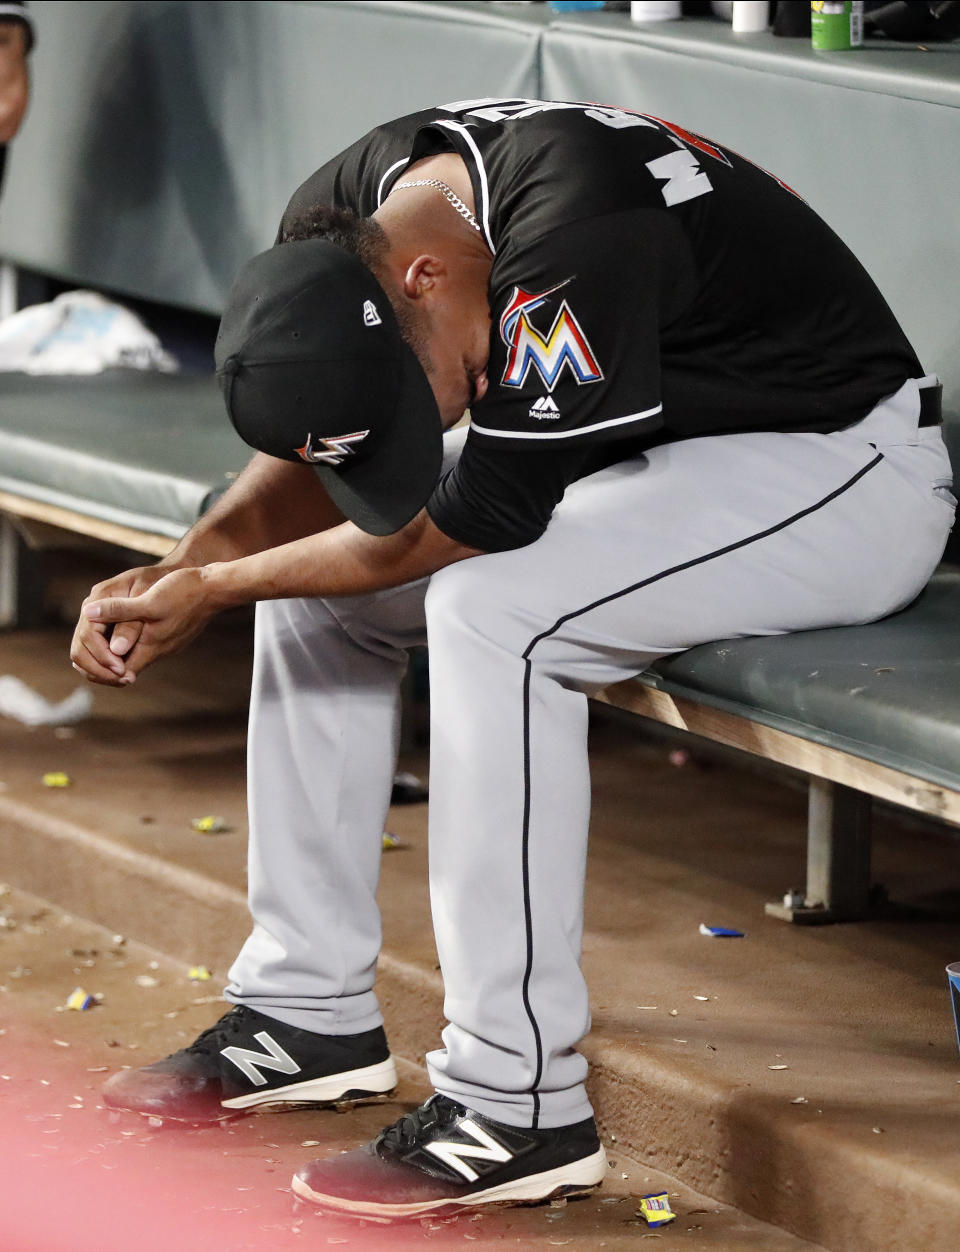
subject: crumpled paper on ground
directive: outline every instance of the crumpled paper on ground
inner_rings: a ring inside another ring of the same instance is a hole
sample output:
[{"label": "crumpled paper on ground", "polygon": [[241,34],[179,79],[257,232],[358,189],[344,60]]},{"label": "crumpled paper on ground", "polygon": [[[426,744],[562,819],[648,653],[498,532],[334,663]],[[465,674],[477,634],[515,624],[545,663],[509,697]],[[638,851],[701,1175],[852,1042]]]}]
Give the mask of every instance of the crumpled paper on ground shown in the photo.
[{"label": "crumpled paper on ground", "polygon": [[37,693],[21,680],[13,675],[2,675],[0,679],[0,716],[10,717],[28,726],[52,725],[59,726],[74,724],[88,717],[92,711],[93,693],[86,687],[79,687],[69,696],[58,703],[52,703]]}]

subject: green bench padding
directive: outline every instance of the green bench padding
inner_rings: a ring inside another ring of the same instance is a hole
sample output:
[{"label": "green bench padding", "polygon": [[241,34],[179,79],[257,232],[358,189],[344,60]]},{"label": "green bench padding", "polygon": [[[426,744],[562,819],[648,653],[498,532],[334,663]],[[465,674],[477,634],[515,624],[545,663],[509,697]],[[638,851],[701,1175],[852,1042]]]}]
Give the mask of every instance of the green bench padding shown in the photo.
[{"label": "green bench padding", "polygon": [[[802,632],[789,636],[719,641],[659,662],[640,680],[658,688],[949,787],[960,787],[960,651],[956,626],[960,618],[960,574],[943,570],[912,606],[886,620],[866,626]],[[38,378],[17,374],[0,375],[0,490],[152,533],[178,539],[247,462],[251,453],[233,432],[214,378],[114,371],[94,378]]]},{"label": "green bench padding", "polygon": [[218,386],[212,376],[186,376],[114,371],[93,377],[34,377],[21,374],[0,374],[0,490],[155,534],[179,538],[231,481],[227,476],[243,469],[251,454],[230,425]]},{"label": "green bench padding", "polygon": [[785,636],[719,641],[658,662],[641,680],[676,697],[684,697],[953,789],[960,787],[960,648],[957,641],[960,618],[960,573],[942,570],[910,607],[880,622],[864,626],[800,632]]}]

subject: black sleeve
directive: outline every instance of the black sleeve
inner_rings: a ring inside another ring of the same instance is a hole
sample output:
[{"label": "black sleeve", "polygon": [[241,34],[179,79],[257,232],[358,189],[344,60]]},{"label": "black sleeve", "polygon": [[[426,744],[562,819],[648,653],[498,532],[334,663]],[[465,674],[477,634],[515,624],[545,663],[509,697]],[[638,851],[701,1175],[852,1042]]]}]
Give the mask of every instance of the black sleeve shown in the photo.
[{"label": "black sleeve", "polygon": [[355,151],[370,141],[369,135],[356,144],[324,164],[294,192],[285,210],[277,231],[275,245],[280,243],[285,229],[292,218],[316,205],[332,205],[336,207],[359,210],[359,186],[348,176],[345,183],[345,175],[355,161]]},{"label": "black sleeve", "polygon": [[588,472],[594,449],[579,444],[547,449],[502,449],[468,437],[458,463],[442,478],[427,505],[428,514],[441,531],[459,543],[487,552],[506,551],[528,545],[542,535],[568,484]]},{"label": "black sleeve", "polygon": [[678,224],[663,210],[641,208],[565,224],[495,262],[491,304],[493,319],[488,370],[490,389],[472,411],[473,434],[481,440],[514,448],[612,440],[657,429],[663,424],[660,391],[660,335],[692,298],[696,289],[695,268],[688,242]]},{"label": "black sleeve", "polygon": [[[568,484],[604,465],[633,454],[659,431],[659,334],[690,300],[695,284],[689,248],[665,213],[642,210],[574,223],[554,231],[509,259],[501,271],[498,295],[494,295],[488,393],[472,410],[471,430],[457,465],[441,481],[426,508],[435,524],[455,541],[490,553],[524,546],[541,537]],[[513,315],[524,299],[532,312],[524,325]],[[569,349],[564,358],[558,351],[562,333],[568,335]]]},{"label": "black sleeve", "polygon": [[363,217],[370,216],[379,207],[384,179],[409,160],[413,144],[419,128],[434,118],[435,111],[429,110],[400,118],[375,128],[342,152],[325,163],[294,192],[284,213],[277,236],[278,243],[285,222],[292,216],[321,204],[352,209]]}]

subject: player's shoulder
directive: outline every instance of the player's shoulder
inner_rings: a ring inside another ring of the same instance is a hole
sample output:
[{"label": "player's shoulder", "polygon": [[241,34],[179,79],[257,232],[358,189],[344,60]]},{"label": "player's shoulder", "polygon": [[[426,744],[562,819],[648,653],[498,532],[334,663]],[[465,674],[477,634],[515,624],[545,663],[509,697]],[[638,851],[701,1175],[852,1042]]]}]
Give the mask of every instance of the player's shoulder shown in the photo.
[{"label": "player's shoulder", "polygon": [[409,157],[417,133],[435,117],[435,110],[424,110],[376,124],[314,171],[293,193],[285,210],[284,219],[314,204],[328,202],[353,208],[365,215],[377,207],[380,181],[393,165],[402,165]]},{"label": "player's shoulder", "polygon": [[436,106],[434,121],[435,125],[470,133],[478,147],[508,145],[521,152],[527,151],[541,162],[549,159],[553,151],[576,150],[578,161],[589,166],[621,152],[626,160],[632,151],[643,148],[653,151],[700,139],[690,132],[653,115],[617,106],[590,102],[505,98],[467,100]]}]

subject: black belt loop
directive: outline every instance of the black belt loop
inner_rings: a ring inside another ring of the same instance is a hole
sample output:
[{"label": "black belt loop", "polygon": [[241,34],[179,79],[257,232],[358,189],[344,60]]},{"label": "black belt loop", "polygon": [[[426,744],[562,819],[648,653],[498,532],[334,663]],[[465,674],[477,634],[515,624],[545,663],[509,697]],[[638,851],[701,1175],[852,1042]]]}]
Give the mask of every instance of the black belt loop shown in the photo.
[{"label": "black belt loop", "polygon": [[938,383],[920,389],[919,395],[920,399],[920,412],[918,426],[922,428],[939,425],[942,420],[942,384]]}]

